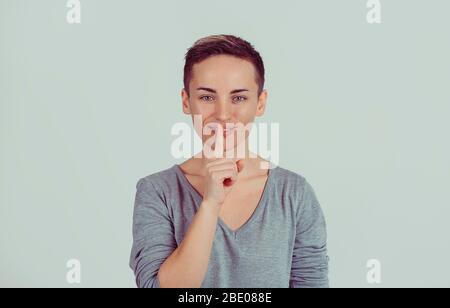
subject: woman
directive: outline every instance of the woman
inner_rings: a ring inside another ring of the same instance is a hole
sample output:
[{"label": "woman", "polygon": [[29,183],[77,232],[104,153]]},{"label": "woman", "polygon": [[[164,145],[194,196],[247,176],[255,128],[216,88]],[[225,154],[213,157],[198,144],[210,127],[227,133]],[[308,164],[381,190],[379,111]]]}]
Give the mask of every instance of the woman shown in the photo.
[{"label": "woman", "polygon": [[[130,262],[135,274],[138,287],[328,287],[328,259],[326,245],[326,224],[320,205],[310,184],[300,175],[277,166],[249,151],[247,129],[256,116],[262,116],[266,107],[267,91],[263,90],[264,82],[264,64],[259,54],[248,41],[229,35],[215,35],[198,40],[187,52],[184,70],[184,88],[181,93],[183,112],[192,116],[201,116],[201,125],[195,129],[204,142],[203,152],[180,164],[138,180],[136,193],[133,230],[134,239]],[[210,150],[204,146],[212,139]]]}]

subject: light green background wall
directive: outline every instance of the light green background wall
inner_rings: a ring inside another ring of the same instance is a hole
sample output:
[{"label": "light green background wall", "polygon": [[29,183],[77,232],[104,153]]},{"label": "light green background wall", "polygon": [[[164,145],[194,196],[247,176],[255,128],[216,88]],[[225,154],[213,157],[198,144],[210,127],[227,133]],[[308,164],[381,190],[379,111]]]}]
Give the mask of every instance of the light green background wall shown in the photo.
[{"label": "light green background wall", "polygon": [[66,281],[66,260],[76,257],[82,264],[82,287],[134,287],[134,277],[127,265],[131,243],[131,219],[136,181],[141,177],[166,168],[177,162],[170,156],[170,129],[176,121],[191,121],[182,114],[180,96],[184,52],[195,40],[206,35],[223,33],[239,35],[254,44],[265,60],[269,98],[265,120],[279,122],[281,133],[280,165],[303,175],[311,182],[326,214],[328,224],[331,284],[335,287],[372,287],[366,281],[366,260],[376,258],[382,262],[382,287],[450,286],[449,208],[450,146],[448,139],[450,106],[449,82],[450,78],[450,3],[445,0],[420,1],[382,0],[382,24],[372,26],[366,22],[366,1],[349,0],[341,1],[144,1],[82,0],[82,24],[70,26],[66,21],[66,0],[0,0],[0,286],[44,286],[71,287]]}]

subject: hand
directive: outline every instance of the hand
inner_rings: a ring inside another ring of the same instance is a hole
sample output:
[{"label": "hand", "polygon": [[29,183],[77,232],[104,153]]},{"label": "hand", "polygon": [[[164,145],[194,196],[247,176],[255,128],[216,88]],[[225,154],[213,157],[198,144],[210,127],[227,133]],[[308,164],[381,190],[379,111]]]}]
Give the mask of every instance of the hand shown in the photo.
[{"label": "hand", "polygon": [[220,158],[218,159],[207,159],[208,163],[206,165],[206,174],[203,199],[206,203],[215,205],[220,208],[228,194],[237,180],[238,173],[240,173],[244,167],[243,160],[232,159],[228,158]]}]

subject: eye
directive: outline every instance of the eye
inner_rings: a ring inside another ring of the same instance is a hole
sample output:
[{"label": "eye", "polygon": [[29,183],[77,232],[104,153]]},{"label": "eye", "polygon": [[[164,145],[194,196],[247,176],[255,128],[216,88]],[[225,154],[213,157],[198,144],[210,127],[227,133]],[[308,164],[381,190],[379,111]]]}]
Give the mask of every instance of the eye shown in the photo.
[{"label": "eye", "polygon": [[207,102],[209,102],[213,100],[213,97],[208,95],[203,95],[205,96],[201,96],[200,99],[201,100]]},{"label": "eye", "polygon": [[247,100],[247,98],[243,96],[237,96],[233,98],[233,102],[238,102],[236,103],[242,102],[246,100]]}]

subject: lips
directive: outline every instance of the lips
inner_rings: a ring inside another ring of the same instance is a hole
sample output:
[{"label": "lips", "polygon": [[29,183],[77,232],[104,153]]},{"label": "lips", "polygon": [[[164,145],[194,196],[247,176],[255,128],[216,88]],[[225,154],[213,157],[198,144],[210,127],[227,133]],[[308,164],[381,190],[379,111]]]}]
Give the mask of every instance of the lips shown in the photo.
[{"label": "lips", "polygon": [[227,136],[233,133],[235,129],[236,128],[232,128],[230,129],[226,129],[223,131],[223,135],[226,136]]},{"label": "lips", "polygon": [[214,132],[214,135],[219,129],[219,127],[221,127],[223,132],[224,137],[233,133],[236,127],[235,126],[233,123],[229,123],[225,125],[221,125],[217,123],[211,123],[206,125]]}]

